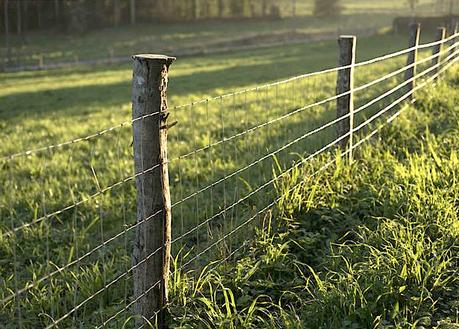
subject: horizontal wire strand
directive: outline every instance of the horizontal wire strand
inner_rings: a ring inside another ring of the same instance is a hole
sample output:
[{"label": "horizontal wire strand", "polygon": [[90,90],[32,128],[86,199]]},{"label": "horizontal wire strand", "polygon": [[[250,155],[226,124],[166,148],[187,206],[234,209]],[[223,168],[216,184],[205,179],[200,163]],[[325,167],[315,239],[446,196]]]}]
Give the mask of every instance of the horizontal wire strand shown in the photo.
[{"label": "horizontal wire strand", "polygon": [[[279,81],[265,84],[235,92],[230,93],[209,98],[202,99],[197,101],[172,107],[172,110],[175,110],[201,104],[208,102],[239,95],[241,94],[275,86],[288,83],[296,80],[335,72],[353,67],[359,67],[374,64],[389,59],[400,56],[415,50],[420,50],[438,45],[447,43],[453,40],[459,36],[459,32],[444,39],[437,41],[412,47],[365,61],[359,63],[332,68],[310,73],[303,74]],[[0,161],[8,161],[20,157],[29,156],[49,150],[58,148],[99,137],[107,133],[119,128],[130,125],[140,120],[159,114],[159,112],[154,112],[156,113],[149,114],[111,127],[85,137],[78,138],[68,141],[44,147],[21,152],[1,157]]]},{"label": "horizontal wire strand", "polygon": [[[287,173],[291,172],[292,170],[305,162],[310,160],[320,154],[324,152],[329,146],[332,142],[326,146],[324,151],[324,148],[315,153],[301,161],[300,162],[278,176],[269,181],[258,188],[247,196],[243,198],[245,200],[250,196],[258,192],[262,189],[267,185],[269,185],[280,178]],[[196,259],[206,251],[210,250],[209,247],[187,262],[183,267],[187,266],[189,264]],[[221,211],[220,213],[226,211],[231,208],[240,203],[240,199],[239,201],[231,205],[227,208]],[[442,70],[442,72],[447,69],[457,61],[457,59],[454,61],[449,63],[449,65]],[[175,239],[173,242],[175,242],[181,238],[191,233],[190,231],[180,237]],[[205,224],[216,216],[218,216],[218,214],[206,220],[201,226]],[[428,81],[418,87],[417,89],[420,89],[428,84]],[[391,104],[393,108],[395,102],[396,105],[401,102],[399,98],[398,100]],[[435,79],[440,73],[437,74],[429,78],[429,80]],[[221,239],[215,243],[210,246],[214,246],[222,241]],[[346,137],[351,133],[349,132],[341,137],[343,138]],[[387,111],[386,109],[377,113],[383,113]],[[398,115],[405,109],[402,109],[396,114]],[[364,142],[360,141],[357,145],[358,146]],[[341,140],[337,138],[334,142]],[[372,132],[371,137],[376,133]],[[241,228],[239,226],[236,230]],[[371,121],[366,124],[368,125]],[[359,128],[360,130],[363,126]]]},{"label": "horizontal wire strand", "polygon": [[[405,66],[382,77],[358,87],[354,87],[353,89],[311,104],[299,108],[279,117],[253,127],[229,137],[206,146],[194,150],[179,156],[170,161],[186,159],[188,157],[207,150],[220,144],[228,142],[264,127],[282,120],[308,109],[322,105],[356,92],[361,91],[397,75],[405,72],[406,70],[429,61],[454,48],[456,46],[451,46],[440,54],[435,54],[411,64]],[[411,79],[406,81],[406,83],[413,81]]]}]

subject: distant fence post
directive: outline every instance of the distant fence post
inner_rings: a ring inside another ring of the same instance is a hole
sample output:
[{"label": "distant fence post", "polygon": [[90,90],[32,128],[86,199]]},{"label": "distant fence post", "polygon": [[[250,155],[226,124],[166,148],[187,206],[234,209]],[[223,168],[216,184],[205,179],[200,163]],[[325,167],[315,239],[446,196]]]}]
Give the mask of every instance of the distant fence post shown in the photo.
[{"label": "distant fence post", "polygon": [[438,74],[440,67],[439,67],[441,60],[441,53],[443,46],[443,42],[442,42],[446,37],[446,28],[444,27],[439,27],[436,34],[435,41],[440,43],[437,43],[439,44],[433,46],[433,55],[435,56],[432,60],[432,66],[435,67],[432,72],[432,76]]},{"label": "distant fence post", "polygon": [[44,67],[44,56],[43,54],[39,54],[38,61],[38,67],[41,69],[45,68]]},{"label": "distant fence post", "polygon": [[406,87],[407,93],[411,96],[408,98],[412,99],[414,95],[413,92],[416,83],[415,78],[417,70],[416,63],[417,63],[420,34],[421,25],[418,23],[414,23],[410,25],[409,32],[409,47],[414,49],[410,52],[408,54],[407,64],[408,68],[405,74],[405,80],[407,83]]},{"label": "distant fence post", "polygon": [[[457,55],[454,55],[458,48],[459,36],[455,36],[451,41],[451,47],[452,47],[450,52],[451,60],[454,60],[456,56]],[[452,35],[457,35],[459,32],[459,22],[456,22],[454,26],[452,31]]]},{"label": "distant fence post", "polygon": [[[454,46],[456,43],[456,38],[452,38],[447,44],[447,45],[449,48],[448,56],[453,56],[453,55],[456,50]],[[456,31],[456,25],[453,21],[447,31],[447,36],[450,37],[454,36],[457,32]]]},{"label": "distant fence post", "polygon": [[113,48],[109,48],[109,63],[112,64],[114,63],[114,50]]},{"label": "distant fence post", "polygon": [[169,186],[167,151],[167,129],[166,122],[168,114],[167,101],[168,70],[175,58],[159,55],[134,55],[132,95],[133,123],[133,140],[137,195],[137,217],[136,238],[133,259],[134,298],[136,302],[135,309],[139,324],[145,324],[141,317],[153,321],[156,314],[159,326],[164,329],[167,300],[167,288],[170,265],[171,219],[171,206]]},{"label": "distant fence post", "polygon": [[339,70],[337,80],[337,96],[347,92],[347,95],[342,96],[337,99],[337,119],[347,115],[350,116],[338,122],[337,127],[337,137],[340,138],[346,135],[349,135],[340,141],[340,147],[344,150],[349,146],[349,160],[352,161],[353,156],[352,152],[353,142],[353,133],[354,119],[353,115],[354,109],[354,98],[353,94],[354,82],[354,67],[356,55],[356,44],[357,40],[355,36],[340,36],[338,41],[339,45],[339,67],[346,67]]}]

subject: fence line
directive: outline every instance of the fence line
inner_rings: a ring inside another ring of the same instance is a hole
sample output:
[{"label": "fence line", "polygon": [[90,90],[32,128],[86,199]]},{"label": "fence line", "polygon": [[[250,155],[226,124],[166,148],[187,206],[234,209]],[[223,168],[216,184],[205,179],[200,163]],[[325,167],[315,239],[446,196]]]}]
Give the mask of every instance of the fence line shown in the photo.
[{"label": "fence line", "polygon": [[[353,89],[354,92],[361,90],[394,76],[399,73],[403,72],[414,65],[418,65],[439,56],[439,54],[434,54],[434,55],[398,70],[395,71],[379,79],[373,81],[363,86]],[[349,91],[341,94],[307,106],[296,110],[295,111],[281,117],[282,119],[294,114],[303,109],[323,104],[323,102],[328,102],[349,94]],[[139,173],[134,176],[129,177],[107,188],[103,189],[97,193],[102,193],[121,184],[126,182],[157,168],[159,165],[147,169],[143,172]],[[398,86],[366,104],[355,111],[356,113],[368,107],[374,103],[382,99],[396,90],[400,88]],[[349,116],[348,114],[339,119],[333,121],[315,130],[319,131]],[[279,120],[279,118],[277,118],[261,125],[251,128],[249,131],[251,131]],[[209,146],[215,146],[223,142],[229,141],[239,135],[237,134],[229,138],[211,145]],[[50,217],[64,211],[69,209],[67,206],[58,212],[47,215]],[[433,70],[433,67],[426,72],[421,73],[417,78]],[[416,77],[408,80],[401,85],[402,86],[407,83],[415,79]],[[456,46],[451,46],[444,52],[448,52]],[[205,148],[196,150],[192,152],[195,153],[201,150],[205,150]],[[189,153],[178,157],[183,158],[189,155]],[[150,117],[152,115],[147,115],[140,118],[139,119]],[[131,122],[138,121],[137,118]],[[307,134],[305,137],[313,134],[314,132],[311,134]],[[430,44],[436,45],[438,42]],[[249,132],[247,131],[241,133],[242,134]],[[93,195],[89,198],[95,197]]]},{"label": "fence line", "polygon": [[[455,33],[444,40],[436,41],[415,46],[392,53],[351,65],[347,65],[299,75],[276,82],[264,84],[250,88],[209,98],[202,99],[185,104],[172,107],[172,110],[175,110],[219,100],[266,88],[272,87],[298,80],[336,72],[353,67],[359,67],[373,64],[406,54],[413,51],[425,49],[449,42],[456,39],[459,35],[459,33]],[[159,112],[154,113],[139,117],[102,130],[94,133],[87,136],[56,144],[20,152],[2,157],[0,160],[5,161],[24,156],[30,156],[41,152],[48,151],[81,142],[87,141],[101,136],[119,128],[125,127],[134,123],[153,116],[159,114]],[[412,67],[413,63],[403,68],[406,69]],[[344,92],[343,95],[338,95],[338,97],[346,95]],[[336,95],[333,99],[337,99]],[[384,79],[377,82],[383,81]]]},{"label": "fence line", "polygon": [[[401,109],[387,119],[384,123],[380,125],[357,143],[347,150],[338,154],[338,155],[310,175],[312,177],[325,170],[338,160],[338,158],[342,158],[357,148],[364,143],[371,139],[374,135],[378,133],[409,107],[409,105],[416,103],[416,98],[404,106]],[[281,200],[283,196],[280,196],[273,201],[268,205],[259,211],[249,219],[215,243],[193,258],[183,265],[180,269],[184,268],[193,262],[197,258],[199,257],[222,241],[230,235],[236,232],[259,216],[275,206]],[[273,181],[277,180],[288,173],[299,167],[303,162],[307,162],[308,158],[297,164],[274,179]],[[428,79],[430,83],[435,77],[437,77],[447,69],[454,63],[450,63],[446,68],[444,68],[433,77]],[[290,193],[303,183],[300,181],[288,190]],[[421,87],[417,87],[417,91],[428,84],[426,81]],[[244,244],[233,252],[236,252],[243,248],[245,243]],[[224,260],[217,262],[220,263],[227,260],[226,257]],[[140,329],[146,325],[142,324],[139,328]],[[354,131],[360,130],[360,128],[356,128]],[[320,151],[316,156],[322,153]],[[151,321],[154,317],[148,319]],[[175,273],[171,273],[172,276]],[[167,308],[167,305],[163,306]],[[99,326],[98,329],[103,326]],[[232,253],[229,257],[233,255]]]},{"label": "fence line", "polygon": [[[195,227],[190,231],[172,241],[172,243],[176,242],[196,230],[203,226],[223,213],[223,212],[228,210],[252,196],[290,172],[292,170],[288,170],[280,175],[270,180],[241,199],[203,222],[199,225]],[[350,135],[351,132],[347,132],[322,148],[316,152],[310,155],[303,160],[298,162],[293,168],[296,168],[316,157],[337,144],[342,140]],[[354,129],[353,132],[357,132],[383,114],[406,99],[408,97],[404,95],[376,114]],[[317,132],[338,122],[351,115],[347,114],[322,126],[313,131],[309,132],[293,141],[283,146],[282,149],[288,148],[290,146],[303,139],[312,135]],[[280,152],[281,148],[278,151],[268,154],[253,163],[257,163],[273,156]],[[416,87],[415,91],[420,89],[426,85],[426,83]],[[430,68],[428,72],[432,71]],[[185,266],[190,263],[189,261]]]},{"label": "fence line", "polygon": [[[193,150],[174,159],[183,159],[196,154],[200,152],[205,151],[211,148],[240,137],[259,129],[282,120],[308,109],[322,105],[355,92],[361,91],[386,80],[391,78],[404,72],[408,69],[427,62],[439,56],[438,54],[434,54],[426,58],[415,62],[390,73],[378,79],[372,81],[359,87],[355,87],[348,91],[339,94],[297,109],[284,115],[266,122],[234,135],[201,148]],[[409,79],[406,83],[414,81],[417,78],[415,77]],[[449,51],[456,46],[451,46],[446,50]],[[348,68],[348,66],[343,66],[342,69]]]},{"label": "fence line", "polygon": [[[102,188],[98,181],[97,174],[91,164],[91,170],[98,191],[80,199],[74,197],[72,191],[72,203],[58,210],[47,212],[45,193],[43,193],[41,203],[43,207],[43,215],[34,214],[31,220],[21,221],[19,226],[15,222],[12,209],[10,219],[11,228],[0,231],[2,239],[12,241],[14,247],[12,249],[13,264],[12,278],[15,283],[0,296],[0,306],[6,308],[10,307],[22,329],[22,319],[30,311],[24,308],[21,296],[45,282],[58,282],[57,275],[65,276],[70,268],[75,266],[77,271],[81,270],[83,261],[95,256],[104,261],[109,248],[122,248],[113,243],[123,236],[125,240],[124,249],[125,255],[129,254],[127,244],[129,232],[145,230],[145,225],[164,211],[164,208],[151,214],[138,216],[134,224],[128,224],[123,209],[123,229],[115,234],[108,233],[109,238],[105,239],[102,206],[98,202],[101,242],[92,247],[90,243],[82,246],[82,254],[76,253],[76,258],[70,257],[65,264],[54,263],[50,251],[50,234],[53,222],[64,221],[57,217],[73,209],[74,213],[74,220],[78,220],[78,209],[85,204],[108,193],[116,188],[123,187],[122,203],[126,202],[125,183],[137,181],[141,177],[146,177],[168,164],[172,164],[193,157],[197,166],[197,154],[209,152],[208,156],[213,167],[212,153],[220,144],[224,148],[226,144],[266,127],[284,123],[287,119],[308,109],[319,108],[345,96],[353,94],[394,78],[412,68],[436,60],[435,65],[429,67],[402,82],[396,81],[396,85],[383,93],[370,99],[353,111],[329,120],[324,116],[326,122],[295,137],[291,137],[287,125],[285,132],[279,132],[288,139],[279,146],[274,145],[260,156],[256,154],[256,159],[240,167],[237,161],[235,171],[225,168],[223,176],[202,187],[191,184],[190,193],[183,194],[170,204],[170,209],[175,209],[179,206],[190,207],[195,214],[196,224],[182,228],[179,232],[170,238],[170,246],[177,246],[177,250],[187,246],[192,235],[196,233],[196,239],[192,242],[195,253],[184,259],[178,270],[187,270],[195,263],[194,269],[199,270],[199,262],[203,255],[220,245],[227,253],[223,259],[230,259],[244,247],[250,239],[241,243],[234,241],[234,251],[229,240],[237,237],[237,233],[251,224],[255,219],[264,214],[278,203],[281,197],[274,198],[268,205],[249,207],[247,202],[309,161],[330,150],[348,137],[366,128],[372,128],[375,120],[389,114],[392,109],[401,104],[402,108],[373,130],[356,144],[351,144],[337,156],[342,157],[351,153],[361,145],[370,139],[408,107],[404,102],[415,92],[424,88],[459,60],[457,47],[459,32],[438,41],[406,49],[360,63],[297,76],[292,78],[180,106],[174,108],[193,107],[203,103],[206,107],[208,121],[209,119],[208,102],[233,97],[232,109],[236,107],[235,96],[245,94],[244,108],[247,112],[247,93],[257,92],[255,102],[259,102],[259,90],[276,86],[275,106],[269,101],[267,91],[265,100],[269,107],[277,108],[278,96],[277,86],[293,83],[301,79],[310,78],[347,69],[380,63],[407,54],[432,47],[439,48],[433,54],[402,67],[345,92],[299,107],[293,102],[294,109],[232,135],[226,138],[223,114],[221,115],[222,127],[222,138],[213,144],[210,139],[207,146],[198,148],[195,144],[192,151],[178,154],[170,160],[160,161],[149,168],[144,168],[121,180]],[[107,277],[106,270],[103,270],[103,285],[85,294],[78,292],[76,275],[73,280],[74,290],[73,307],[66,307],[61,311],[52,308],[51,314],[47,314],[49,321],[44,328],[53,328],[73,317],[73,323],[78,321],[78,312],[86,312],[88,304],[108,293],[110,289],[125,280],[124,287],[125,291],[124,306],[108,315],[106,319],[102,316],[100,328],[118,320],[119,316],[147,298],[158,289],[164,289],[164,281],[156,279],[140,293],[128,299],[129,290],[126,286],[134,272],[143,268],[168,247],[164,240],[159,247],[151,251],[121,272],[117,270],[112,277]],[[251,188],[249,193],[242,195],[235,184],[233,197],[229,197],[226,185],[232,179],[242,179],[241,173],[249,173],[249,169],[254,169],[295,146],[304,147],[301,143],[320,133],[325,133],[340,122],[363,113],[362,122],[330,141],[321,144],[317,150],[308,151],[306,156],[293,162],[292,166]],[[39,275],[29,279],[19,277],[16,265],[19,255],[15,244],[42,227],[46,230],[46,254],[45,275]],[[144,123],[148,119],[159,116],[158,121],[166,120],[160,110],[87,136],[62,143],[14,154],[1,158],[6,164],[17,158],[26,157],[47,151],[51,156],[55,150],[69,145],[98,138],[121,127],[137,124],[141,124],[141,129],[148,129]],[[220,218],[224,219],[217,230],[217,235],[200,242],[199,230],[206,229],[213,231],[208,227]],[[206,197],[203,192],[210,192],[210,216],[206,205],[200,215],[198,196]],[[221,185],[223,190],[219,192],[223,201],[215,212],[213,203],[214,189]],[[382,108],[368,116],[363,112],[384,101],[394,95],[389,104],[382,104]],[[77,225],[74,221],[73,226],[74,242],[78,248]],[[404,92],[407,85],[422,80],[409,93]],[[233,216],[240,206],[248,218]],[[334,158],[312,175],[314,175],[330,166],[338,159]],[[150,320],[158,315],[161,310],[153,310],[153,316],[147,315]],[[13,182],[12,168],[8,166],[10,176],[9,180]],[[137,326],[143,327],[147,323],[141,319]],[[44,173],[49,164],[45,158]],[[196,201],[192,206],[187,205],[187,201]],[[295,99],[295,83],[291,92]],[[182,190],[182,178],[179,178],[180,188]],[[216,169],[212,167],[211,172],[213,177]],[[239,151],[234,144],[235,154]],[[46,182],[43,175],[43,187]],[[12,301],[16,306],[10,306]],[[10,203],[9,208],[15,207]],[[211,261],[204,258],[204,262]],[[177,245],[180,240],[182,245]]]},{"label": "fence line", "polygon": [[[226,142],[230,141],[243,135],[284,119],[303,111],[314,107],[319,106],[355,92],[364,90],[374,85],[406,71],[407,69],[429,61],[435,58],[439,58],[442,54],[447,53],[457,46],[453,45],[445,50],[409,65],[388,74],[378,79],[372,81],[364,85],[317,102],[298,109],[285,115],[269,121],[223,140],[180,156],[178,158],[170,160],[169,162],[179,159],[183,159],[189,156]],[[24,224],[13,229],[15,233],[23,229],[39,223],[78,206],[123,184],[153,171],[161,166],[158,164],[150,168],[145,169],[142,171],[100,190],[92,195],[71,205],[69,205],[59,210],[41,217],[29,223]],[[428,71],[411,78],[388,92],[369,102],[360,108],[355,110],[355,114],[365,109],[389,95],[394,91],[421,77],[427,73],[431,72],[433,68]],[[156,111],[153,115],[151,114],[136,118],[130,122],[138,122],[142,119],[148,118],[160,113]],[[319,128],[316,133],[328,127],[332,124],[339,122],[341,120],[334,120],[334,121]],[[181,201],[185,201],[197,194],[194,194]],[[351,115],[347,115],[340,119],[345,119]],[[430,45],[438,45],[438,41]],[[350,66],[343,66],[342,69],[348,68]],[[47,152],[52,148],[46,148]],[[90,136],[101,136],[96,134]],[[445,41],[450,41],[451,37]],[[79,139],[82,141],[88,139]],[[448,58],[452,58],[451,54]],[[110,127],[106,132],[110,131]],[[176,206],[179,202],[172,206]],[[204,192],[207,188],[202,190]]]}]

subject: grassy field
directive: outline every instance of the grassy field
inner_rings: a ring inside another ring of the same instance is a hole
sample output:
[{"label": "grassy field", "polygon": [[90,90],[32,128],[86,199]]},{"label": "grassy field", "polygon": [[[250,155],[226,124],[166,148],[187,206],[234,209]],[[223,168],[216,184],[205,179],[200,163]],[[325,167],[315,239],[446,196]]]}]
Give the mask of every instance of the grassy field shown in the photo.
[{"label": "grassy field", "polygon": [[[142,53],[153,51],[172,54],[185,51],[218,48],[224,46],[238,45],[242,39],[249,39],[249,43],[258,43],[263,44],[263,40],[276,39],[283,35],[294,32],[298,34],[335,33],[339,30],[348,33],[366,32],[391,27],[393,18],[400,15],[409,15],[409,9],[404,1],[387,0],[370,2],[366,0],[349,0],[344,2],[344,14],[338,17],[328,18],[318,18],[311,16],[312,1],[298,2],[298,14],[308,16],[292,17],[286,17],[280,20],[245,20],[235,23],[231,21],[219,20],[200,21],[193,23],[160,24],[148,23],[97,30],[81,35],[70,35],[53,32],[31,33],[12,36],[12,63],[18,65],[38,65],[41,56],[45,65],[57,62],[70,62],[108,58],[112,55],[116,57],[130,56],[133,52]],[[418,10],[421,14],[435,14],[431,0],[424,0],[419,3]],[[2,55],[6,53],[4,36],[0,36],[0,51]],[[290,12],[286,7],[285,12]]]},{"label": "grassy field", "polygon": [[369,144],[358,150],[356,160],[352,166],[340,161],[325,171],[314,173],[335,155],[329,154],[294,172],[276,185],[279,199],[275,213],[265,217],[254,242],[237,258],[237,262],[204,272],[197,280],[182,273],[174,277],[172,311],[173,327],[182,328],[431,328],[451,329],[459,328],[459,235],[458,206],[459,188],[457,182],[459,163],[457,144],[459,140],[458,67],[446,82],[430,88],[420,95],[419,101]]},{"label": "grassy field", "polygon": [[[10,160],[2,157],[18,152],[81,137],[128,120],[130,116],[130,98],[131,68],[125,65],[105,67],[82,67],[77,69],[0,74],[2,85],[0,92],[0,137],[5,141],[0,148],[1,165],[0,186],[0,260],[0,298],[4,299],[33,281],[67,265],[73,264],[3,305],[0,314],[0,323],[6,328],[15,328],[19,322],[23,328],[44,327],[61,318],[58,327],[90,327],[104,323],[129,303],[132,289],[129,275],[104,290],[109,283],[131,268],[133,230],[127,231],[135,222],[135,187],[133,180],[97,197],[91,196],[133,174],[132,151],[132,133],[129,125],[89,141]],[[333,102],[295,115],[240,138],[185,157],[180,156],[237,134],[313,102],[335,94],[336,73],[331,73],[320,77],[295,80],[275,87],[262,88],[230,97],[172,109],[171,121],[178,120],[178,125],[170,130],[170,170],[174,220],[174,238],[180,237],[210,217],[246,195],[271,178],[275,160],[271,157],[228,179],[228,174],[236,172],[307,132],[333,119],[335,115]],[[335,40],[311,44],[269,48],[180,60],[171,68],[170,101],[172,107],[224,93],[336,65],[337,49]],[[175,256],[183,245],[190,253],[188,260],[248,219],[275,196],[272,189],[266,189],[228,211],[217,216],[209,223],[173,244]],[[359,40],[358,53],[359,61],[406,47],[406,38],[399,36],[381,35]],[[286,166],[303,154],[313,152],[335,138],[334,129],[330,128],[277,154],[280,166]],[[234,236],[191,264],[191,269],[198,269],[211,260],[225,257],[244,241],[253,237],[252,228]],[[356,70],[356,84],[361,85],[404,65],[405,57]],[[401,75],[356,96],[357,106],[400,83]],[[90,200],[28,227],[21,227],[67,206],[86,199]],[[130,311],[126,310],[107,324],[107,328],[118,328],[129,319]],[[358,122],[387,103],[388,99],[357,117]],[[180,201],[194,192],[216,182],[215,186],[184,201]],[[189,289],[175,282],[174,298],[181,298],[177,289]],[[188,320],[174,310],[176,323]],[[16,234],[9,234],[13,228],[20,228]],[[106,242],[121,232],[120,238]],[[103,293],[92,296],[102,288]],[[81,303],[77,311],[70,312]]]}]

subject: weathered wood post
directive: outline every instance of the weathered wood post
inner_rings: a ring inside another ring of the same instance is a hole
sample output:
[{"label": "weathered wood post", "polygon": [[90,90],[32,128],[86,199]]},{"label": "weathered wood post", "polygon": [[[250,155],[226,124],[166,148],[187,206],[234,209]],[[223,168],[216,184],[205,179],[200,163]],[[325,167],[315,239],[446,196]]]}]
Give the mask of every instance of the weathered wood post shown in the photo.
[{"label": "weathered wood post", "polygon": [[352,150],[353,144],[353,133],[354,119],[353,115],[354,109],[354,97],[353,93],[354,83],[354,69],[356,50],[356,42],[357,40],[355,36],[340,36],[338,41],[340,50],[339,59],[339,67],[346,67],[338,71],[337,86],[337,96],[346,93],[346,95],[342,96],[337,99],[337,118],[340,118],[349,114],[348,118],[343,119],[337,123],[337,137],[339,138],[345,135],[350,134],[340,141],[340,147],[344,150],[349,146],[349,159],[352,163],[353,154]]},{"label": "weathered wood post", "polygon": [[[433,76],[437,75],[440,69],[441,58],[441,54],[443,47],[443,41],[446,37],[446,28],[444,27],[439,27],[436,34],[435,41],[440,43],[433,46],[433,53],[434,57],[432,60],[432,65],[434,68],[432,72]],[[434,78],[437,79],[438,77]]]},{"label": "weathered wood post", "polygon": [[406,84],[407,94],[410,94],[409,99],[413,99],[414,96],[413,91],[415,88],[416,83],[415,78],[417,71],[416,63],[417,63],[420,34],[421,25],[418,23],[414,23],[410,25],[409,32],[409,47],[414,49],[408,53],[407,66],[409,67],[405,73],[405,80]]},{"label": "weathered wood post", "polygon": [[136,313],[139,318],[139,323],[144,324],[143,318],[153,321],[156,314],[160,328],[165,328],[166,305],[168,296],[167,289],[170,266],[171,220],[171,206],[169,186],[167,148],[167,126],[166,122],[168,115],[167,92],[169,67],[176,58],[166,56],[145,54],[134,56],[132,92],[133,127],[133,140],[137,195],[137,222],[133,261],[134,297],[136,301]]}]

